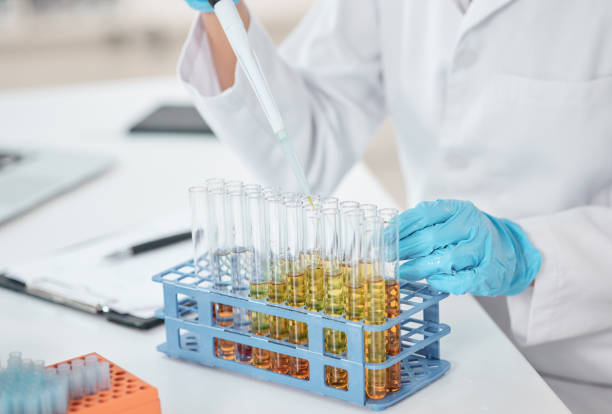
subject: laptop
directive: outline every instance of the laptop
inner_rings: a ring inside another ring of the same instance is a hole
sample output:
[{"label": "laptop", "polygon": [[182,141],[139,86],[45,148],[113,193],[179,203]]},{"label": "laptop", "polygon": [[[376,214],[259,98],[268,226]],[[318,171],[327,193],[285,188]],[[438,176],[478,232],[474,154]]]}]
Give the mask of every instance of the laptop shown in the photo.
[{"label": "laptop", "polygon": [[15,148],[0,146],[0,224],[31,209],[41,203],[67,191],[100,174],[112,166],[113,161],[109,156],[83,152],[75,152],[51,149],[35,149]]}]

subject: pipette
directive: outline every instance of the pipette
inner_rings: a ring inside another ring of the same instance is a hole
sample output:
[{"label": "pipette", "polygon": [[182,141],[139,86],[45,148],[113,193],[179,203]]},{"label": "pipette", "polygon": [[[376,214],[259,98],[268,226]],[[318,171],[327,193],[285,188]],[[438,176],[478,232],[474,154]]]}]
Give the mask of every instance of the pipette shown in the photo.
[{"label": "pipette", "polygon": [[270,125],[277,138],[300,186],[310,203],[314,207],[309,187],[304,172],[296,155],[292,141],[284,125],[280,112],[271,92],[260,65],[250,45],[245,28],[233,0],[208,0],[214,9],[221,26],[237,58],[239,65],[247,77]]}]

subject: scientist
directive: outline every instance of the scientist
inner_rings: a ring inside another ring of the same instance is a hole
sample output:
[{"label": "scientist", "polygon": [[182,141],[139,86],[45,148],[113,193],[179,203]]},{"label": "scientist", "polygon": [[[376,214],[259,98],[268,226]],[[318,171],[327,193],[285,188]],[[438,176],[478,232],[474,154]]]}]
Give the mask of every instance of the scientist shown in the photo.
[{"label": "scientist", "polygon": [[[425,279],[436,288],[457,294],[497,296],[489,306],[501,327],[509,314],[508,330],[526,357],[574,412],[612,412],[612,0],[321,0],[278,49],[243,2],[237,4],[253,46],[277,100],[312,188],[321,193],[330,193],[350,167],[361,158],[373,133],[387,115],[395,127],[401,165],[411,203],[422,202],[401,215],[401,257],[415,259],[402,265],[401,276],[410,280]],[[190,31],[179,67],[180,76],[192,93],[197,106],[218,137],[268,181],[290,189],[296,186],[279,146],[216,20],[205,0],[188,0],[191,6],[203,12]]]}]

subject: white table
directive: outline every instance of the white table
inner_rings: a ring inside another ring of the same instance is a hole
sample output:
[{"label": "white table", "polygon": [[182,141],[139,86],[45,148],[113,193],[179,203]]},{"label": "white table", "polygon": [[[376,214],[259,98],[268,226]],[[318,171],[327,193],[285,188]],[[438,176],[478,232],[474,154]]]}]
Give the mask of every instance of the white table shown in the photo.
[{"label": "white table", "polygon": [[[88,239],[183,208],[187,209],[186,187],[213,175],[255,182],[256,177],[237,162],[236,158],[214,140],[199,137],[143,136],[129,137],[125,132],[131,124],[159,103],[188,101],[187,95],[175,81],[170,79],[153,79],[71,87],[0,93],[0,144],[28,141],[35,146],[48,145],[108,152],[119,160],[114,169],[101,177],[0,227],[0,264],[22,261]],[[155,346],[165,341],[163,327],[143,332],[111,324],[100,318],[6,291],[0,290],[1,327],[0,356],[4,359],[11,350],[21,350],[28,356],[54,362],[95,350],[158,388],[164,413],[264,411],[272,413],[352,412],[356,407],[333,399],[225,371],[169,359],[156,351]],[[525,412],[568,412],[565,407],[471,296],[447,298],[441,305],[441,320],[452,327],[452,333],[441,341],[442,357],[453,363],[450,373],[386,412],[470,412],[483,411],[516,413]],[[347,176],[336,192],[342,198],[373,202],[383,206],[392,205],[392,201],[363,164],[358,164]]]}]

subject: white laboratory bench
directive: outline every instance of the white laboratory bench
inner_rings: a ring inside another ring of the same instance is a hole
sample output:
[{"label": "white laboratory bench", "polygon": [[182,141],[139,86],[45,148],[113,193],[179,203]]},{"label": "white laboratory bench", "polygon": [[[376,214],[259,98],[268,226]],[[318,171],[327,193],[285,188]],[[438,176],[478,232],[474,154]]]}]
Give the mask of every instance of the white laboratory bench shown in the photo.
[{"label": "white laboratory bench", "polygon": [[[47,89],[23,90],[0,93],[0,144],[28,143],[34,146],[53,146],[106,152],[116,157],[118,163],[106,174],[7,223],[0,226],[0,266],[35,258],[63,247],[123,229],[127,226],[187,207],[186,187],[213,176],[254,181],[255,177],[215,140],[203,138],[141,135],[128,137],[127,128],[159,103],[187,103],[188,96],[174,79],[149,79]],[[139,331],[112,324],[100,318],[0,289],[0,309],[1,319],[0,358],[4,359],[11,350],[21,350],[29,357],[55,362],[93,351],[100,353],[158,388],[164,414],[229,412],[308,413],[332,412],[336,414],[354,412],[358,407],[330,398],[222,370],[170,359],[157,352],[155,346],[165,341],[162,326],[148,331]],[[439,380],[385,412],[493,412],[497,413],[568,412],[563,404],[471,296],[450,297],[441,303],[441,321],[450,325],[453,332],[441,341],[441,356],[452,363],[450,371]],[[336,192],[342,198],[373,202],[385,207],[394,204],[364,164],[358,164],[346,177]]]}]

